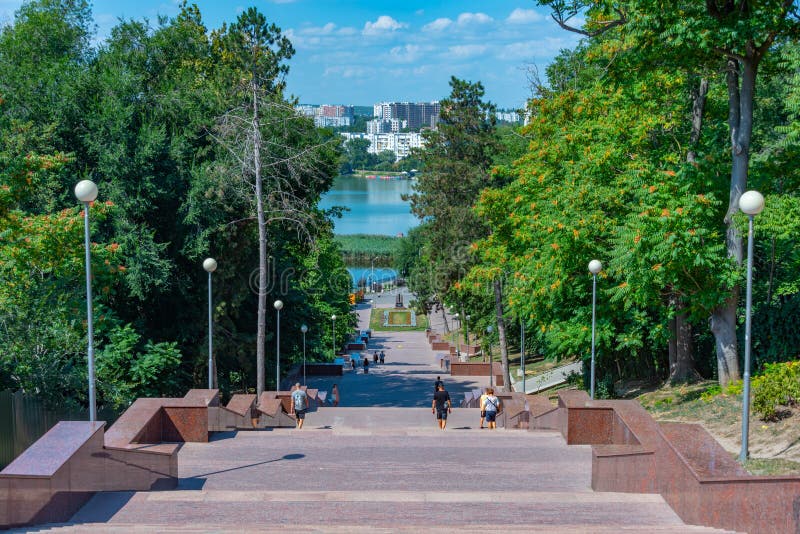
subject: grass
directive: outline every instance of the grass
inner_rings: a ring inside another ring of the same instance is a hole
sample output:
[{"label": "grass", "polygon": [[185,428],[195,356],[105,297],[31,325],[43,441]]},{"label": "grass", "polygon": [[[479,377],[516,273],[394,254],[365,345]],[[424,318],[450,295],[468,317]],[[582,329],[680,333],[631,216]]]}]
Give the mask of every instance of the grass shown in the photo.
[{"label": "grass", "polygon": [[373,258],[376,266],[386,267],[391,266],[399,244],[399,238],[392,236],[364,234],[353,234],[349,235],[335,235],[334,240],[339,244],[346,263],[354,264],[370,265]]},{"label": "grass", "polygon": [[[725,449],[737,457],[741,444],[741,426],[742,408],[741,395],[720,392],[715,381],[703,381],[692,384],[651,388],[647,391],[633,392],[630,396],[635,397],[656,420],[699,423],[722,444]],[[790,417],[774,422],[761,421],[751,410],[749,442],[750,459],[744,467],[753,474],[800,474],[800,410],[795,409]]]},{"label": "grass", "polygon": [[[370,325],[370,329],[374,331],[422,331],[426,330],[428,326],[427,319],[424,315],[417,314],[416,318],[417,322],[417,327],[390,326],[388,327],[383,326],[383,312],[388,308],[374,308],[371,310]],[[390,307],[389,310],[393,310]]]}]

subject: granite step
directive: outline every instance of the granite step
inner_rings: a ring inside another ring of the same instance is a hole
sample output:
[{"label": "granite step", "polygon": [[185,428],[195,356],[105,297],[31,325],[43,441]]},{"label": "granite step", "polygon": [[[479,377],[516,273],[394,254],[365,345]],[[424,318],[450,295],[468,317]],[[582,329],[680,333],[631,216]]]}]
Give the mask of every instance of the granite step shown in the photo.
[{"label": "granite step", "polygon": [[[336,525],[320,525],[305,523],[288,526],[273,526],[238,522],[235,526],[197,523],[182,526],[138,523],[109,525],[104,523],[86,524],[64,524],[44,526],[39,528],[10,532],[64,533],[74,533],[143,534],[195,533],[200,534],[240,534],[247,533],[284,534],[289,527],[299,532],[339,534],[417,534],[421,529],[417,526],[402,526],[380,527],[354,524]],[[678,526],[636,526],[612,525],[608,526],[580,524],[576,523],[558,525],[490,523],[492,524],[476,524],[457,528],[458,534],[485,534],[489,532],[526,532],[536,534],[729,534],[736,534],[729,531],[697,526],[684,525]],[[426,525],[424,529],[425,533],[452,533],[455,529],[449,525]]]}]

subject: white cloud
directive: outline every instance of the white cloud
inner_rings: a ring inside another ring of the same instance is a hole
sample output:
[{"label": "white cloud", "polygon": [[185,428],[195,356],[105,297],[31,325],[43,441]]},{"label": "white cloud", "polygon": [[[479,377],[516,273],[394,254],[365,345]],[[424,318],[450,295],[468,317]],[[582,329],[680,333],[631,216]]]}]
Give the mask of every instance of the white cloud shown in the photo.
[{"label": "white cloud", "polygon": [[411,44],[405,44],[407,45],[394,47],[390,51],[390,56],[392,60],[398,63],[409,63],[414,62],[421,57],[422,50],[420,46]]},{"label": "white cloud", "polygon": [[378,35],[395,31],[409,26],[405,23],[401,23],[389,16],[381,14],[375,22],[366,21],[363,31],[363,35]]},{"label": "white cloud", "polygon": [[438,18],[427,25],[423,26],[423,31],[440,31],[445,29],[453,24],[452,20],[448,18]]},{"label": "white cloud", "polygon": [[459,58],[467,58],[483,54],[487,49],[487,45],[470,44],[472,45],[460,45],[448,47],[449,55]]},{"label": "white cloud", "polygon": [[494,21],[491,17],[483,13],[473,13],[465,12],[458,16],[457,22],[460,26],[471,24],[483,24],[488,23]]},{"label": "white cloud", "polygon": [[507,18],[506,21],[511,24],[528,24],[540,21],[543,19],[542,15],[531,9],[527,9],[515,8]]},{"label": "white cloud", "polygon": [[528,60],[538,56],[542,57],[557,54],[562,48],[566,48],[572,45],[572,43],[562,38],[549,37],[549,38],[512,43],[507,45],[502,48],[501,57],[507,60]]},{"label": "white cloud", "polygon": [[325,69],[323,76],[328,77],[345,78],[349,79],[358,78],[365,78],[371,76],[373,73],[373,69],[356,66],[333,66]]},{"label": "white cloud", "polygon": [[353,35],[357,33],[357,29],[356,29],[352,27],[342,27],[344,28],[340,28],[337,32],[338,35]]},{"label": "white cloud", "polygon": [[333,32],[336,27],[334,23],[330,22],[321,27],[312,27],[314,26],[303,28],[300,32],[304,34],[325,35],[329,35]]}]

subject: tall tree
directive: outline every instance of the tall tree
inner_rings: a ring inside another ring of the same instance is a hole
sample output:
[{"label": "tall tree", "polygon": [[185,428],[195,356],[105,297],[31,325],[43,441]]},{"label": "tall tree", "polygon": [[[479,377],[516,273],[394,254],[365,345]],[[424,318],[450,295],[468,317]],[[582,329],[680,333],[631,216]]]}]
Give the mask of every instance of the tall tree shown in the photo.
[{"label": "tall tree", "polygon": [[[438,306],[442,307],[457,281],[465,276],[472,262],[469,252],[471,244],[487,235],[488,229],[484,221],[472,209],[481,191],[492,183],[490,172],[500,145],[497,137],[494,105],[484,101],[484,88],[480,82],[471,83],[452,77],[450,81],[451,94],[441,102],[441,114],[437,129],[425,133],[425,149],[420,153],[425,170],[418,180],[410,197],[413,214],[429,222],[431,245],[429,251],[431,264],[437,266],[437,285],[434,289]],[[510,384],[501,279],[502,270],[497,270],[491,283],[506,387]]]},{"label": "tall tree", "polygon": [[[757,79],[760,66],[777,39],[797,37],[800,32],[800,14],[794,0],[741,1],[711,0],[704,2],[680,1],[667,6],[659,0],[604,1],[598,2],[580,0],[538,0],[539,5],[550,5],[554,18],[562,27],[593,37],[613,29],[626,33],[639,48],[663,48],[669,55],[682,57],[709,70],[724,62],[725,81],[728,95],[728,117],[731,163],[728,207],[724,219],[728,255],[739,267],[742,263],[742,237],[734,220],[740,197],[747,187]],[[711,313],[711,328],[716,341],[718,375],[722,385],[739,378],[736,326],[739,285],[734,283],[726,300]],[[570,18],[585,12],[587,22],[580,28],[570,26]]]}]

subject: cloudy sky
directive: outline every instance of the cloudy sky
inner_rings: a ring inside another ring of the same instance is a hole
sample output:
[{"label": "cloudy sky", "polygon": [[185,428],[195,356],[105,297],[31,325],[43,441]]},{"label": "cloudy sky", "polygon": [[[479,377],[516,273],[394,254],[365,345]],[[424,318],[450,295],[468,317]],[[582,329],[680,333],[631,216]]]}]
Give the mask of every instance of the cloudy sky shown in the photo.
[{"label": "cloudy sky", "polygon": [[[533,0],[399,0],[254,0],[244,3],[221,0],[197,0],[197,4],[209,29],[234,20],[244,8],[254,5],[289,36],[296,49],[288,79],[288,89],[304,103],[370,105],[379,101],[425,101],[442,99],[449,93],[448,82],[451,75],[485,84],[487,99],[504,108],[521,108],[529,94],[526,71],[535,64],[541,72],[561,48],[570,48],[578,42],[576,36],[558,28],[545,9],[538,8]],[[120,18],[149,19],[155,25],[158,14],[172,16],[178,12],[178,0],[94,0],[93,9],[97,30],[97,42],[101,43]],[[22,0],[0,0],[0,24],[11,22]]]}]

